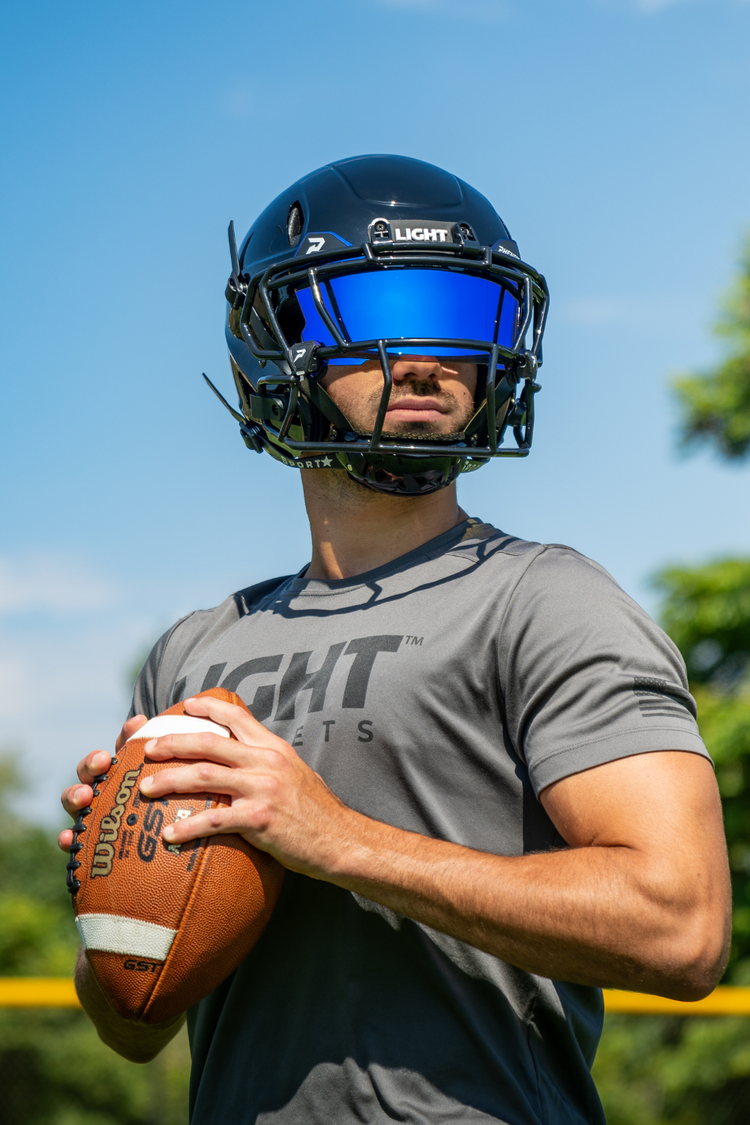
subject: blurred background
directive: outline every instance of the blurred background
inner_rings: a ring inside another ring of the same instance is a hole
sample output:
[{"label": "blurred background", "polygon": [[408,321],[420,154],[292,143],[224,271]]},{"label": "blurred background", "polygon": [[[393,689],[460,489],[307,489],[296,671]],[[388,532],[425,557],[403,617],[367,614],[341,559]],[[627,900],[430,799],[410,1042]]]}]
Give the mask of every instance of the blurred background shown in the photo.
[{"label": "blurred background", "polygon": [[[529,459],[493,464],[460,482],[464,507],[520,537],[570,544],[604,564],[627,591],[668,627],[686,655],[707,740],[720,768],[736,883],[735,946],[728,982],[750,983],[749,813],[750,696],[747,685],[750,620],[750,360],[750,2],[739,0],[320,0],[231,0],[5,5],[0,17],[0,240],[0,460],[0,742],[6,753],[0,851],[0,973],[66,975],[74,942],[49,833],[61,823],[58,794],[85,751],[112,743],[127,710],[134,672],[157,636],[186,611],[215,604],[237,587],[305,565],[309,544],[296,473],[246,451],[235,426],[203,384],[202,370],[231,394],[223,330],[229,218],[242,234],[271,198],[304,173],[332,159],[368,152],[398,152],[442,165],[474,184],[495,204],[528,261],[547,274],[552,296],[534,449]],[[141,1070],[104,1053],[77,1012],[0,1013],[0,1081],[16,1082],[22,1125],[183,1122],[185,1047]],[[750,1021],[611,1016],[597,1066],[610,1122],[746,1122],[750,1117]],[[103,1094],[83,1094],[73,1062],[83,1057]]]}]

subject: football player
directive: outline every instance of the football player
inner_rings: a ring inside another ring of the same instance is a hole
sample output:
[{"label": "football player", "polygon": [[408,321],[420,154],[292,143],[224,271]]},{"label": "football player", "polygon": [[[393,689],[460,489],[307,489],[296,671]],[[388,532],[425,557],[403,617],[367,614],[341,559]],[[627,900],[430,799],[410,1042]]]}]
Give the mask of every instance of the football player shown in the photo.
[{"label": "football player", "polygon": [[[157,739],[147,751],[155,760],[192,759],[142,783],[148,797],[210,790],[230,795],[231,807],[201,813],[164,829],[170,843],[235,831],[288,868],[280,901],[262,938],[238,970],[188,1014],[193,1062],[192,1125],[502,1122],[512,1125],[599,1123],[604,1117],[590,1074],[602,1022],[602,985],[694,1000],[712,991],[726,962],[729,890],[719,797],[677,648],[600,566],[567,547],[525,541],[469,516],[457,505],[456,477],[503,456],[529,453],[548,295],[544,277],[525,261],[492,204],[461,179],[427,163],[396,156],[364,156],[330,164],[301,179],[269,205],[237,249],[231,227],[227,335],[239,410],[229,405],[248,447],[300,472],[312,535],[312,561],[296,575],[270,579],[181,620],[158,642],[137,681],[132,710],[117,744],[174,701],[229,728],[232,740],[188,734]],[[105,1042],[135,1061],[154,1057],[182,1022],[150,1028],[122,1020],[111,1011],[82,955],[77,972],[79,995]],[[62,803],[73,816],[92,799],[92,781],[110,762],[99,750],[85,757]],[[196,693],[218,684],[239,693],[253,714]]]}]

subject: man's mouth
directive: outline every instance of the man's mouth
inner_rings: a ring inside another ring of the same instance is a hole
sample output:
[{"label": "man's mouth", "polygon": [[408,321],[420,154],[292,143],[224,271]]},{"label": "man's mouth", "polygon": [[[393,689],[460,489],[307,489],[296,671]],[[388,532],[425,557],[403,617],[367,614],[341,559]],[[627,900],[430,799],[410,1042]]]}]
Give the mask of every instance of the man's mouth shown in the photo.
[{"label": "man's mouth", "polygon": [[444,405],[436,398],[419,396],[404,396],[390,403],[387,410],[386,417],[388,423],[394,423],[417,422],[426,423],[439,421],[447,412]]}]

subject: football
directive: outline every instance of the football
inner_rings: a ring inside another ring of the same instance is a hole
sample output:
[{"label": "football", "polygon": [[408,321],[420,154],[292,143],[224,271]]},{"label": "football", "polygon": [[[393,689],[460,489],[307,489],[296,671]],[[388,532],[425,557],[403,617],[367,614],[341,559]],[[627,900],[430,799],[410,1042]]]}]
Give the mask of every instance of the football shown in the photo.
[{"label": "football", "polygon": [[[217,835],[179,845],[168,845],[161,834],[166,825],[206,808],[230,805],[229,796],[203,793],[149,799],[139,792],[142,779],[163,769],[189,763],[179,760],[152,762],[143,755],[147,740],[169,734],[211,731],[229,738],[228,730],[207,719],[187,716],[181,702],[148,722],[121,748],[107,773],[96,779],[93,803],[78,815],[68,866],[68,887],[72,894],[77,927],[90,966],[114,1009],[123,1017],[152,1024],[172,1018],[203,998],[235,970],[256,943],[269,919],[281,889],[284,868],[236,834]],[[217,688],[203,693],[245,707],[236,694]]]}]

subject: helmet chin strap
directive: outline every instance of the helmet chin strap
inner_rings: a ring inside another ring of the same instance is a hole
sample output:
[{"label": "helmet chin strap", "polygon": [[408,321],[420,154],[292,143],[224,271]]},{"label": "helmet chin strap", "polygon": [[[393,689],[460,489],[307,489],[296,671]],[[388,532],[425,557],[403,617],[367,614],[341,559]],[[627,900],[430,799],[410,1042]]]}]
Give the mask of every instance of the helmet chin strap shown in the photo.
[{"label": "helmet chin strap", "polygon": [[[369,490],[391,495],[410,496],[423,496],[446,487],[453,483],[462,469],[461,461],[454,457],[441,459],[431,458],[427,461],[418,457],[411,458],[414,464],[410,464],[408,454],[398,457],[385,455],[380,457],[359,453],[349,458],[345,467],[350,478]],[[346,455],[339,455],[344,460]]]}]

